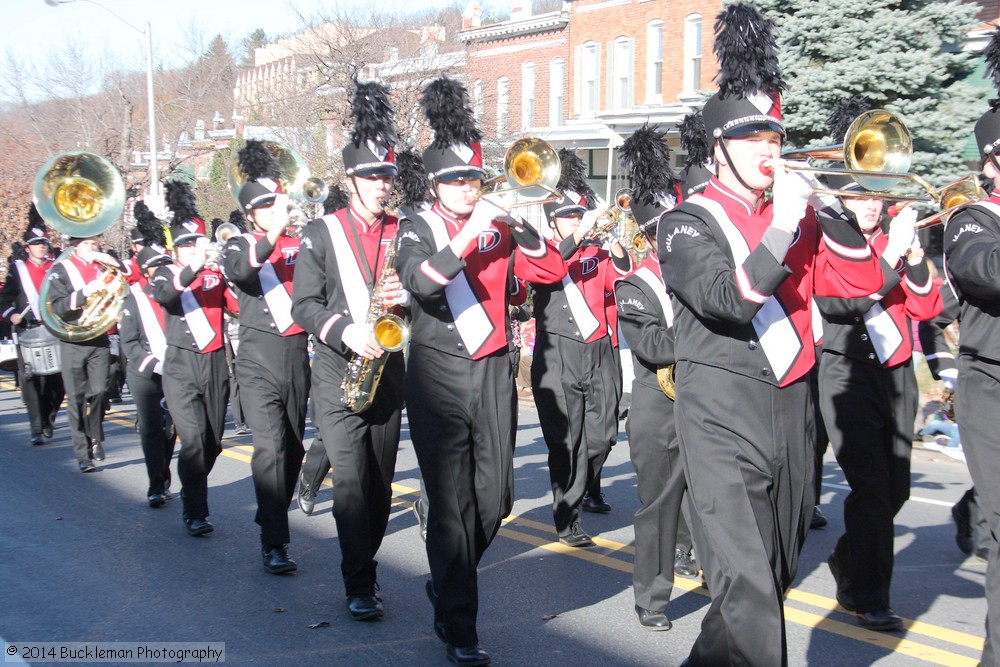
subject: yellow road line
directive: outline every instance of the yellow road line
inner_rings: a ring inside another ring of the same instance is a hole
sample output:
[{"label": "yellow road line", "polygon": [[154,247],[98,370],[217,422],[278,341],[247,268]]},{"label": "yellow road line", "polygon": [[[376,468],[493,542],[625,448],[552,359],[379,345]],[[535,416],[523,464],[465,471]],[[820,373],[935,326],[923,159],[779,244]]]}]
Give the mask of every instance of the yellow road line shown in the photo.
[{"label": "yellow road line", "polygon": [[[917,620],[904,619],[906,636],[871,631],[857,625],[807,611],[786,604],[784,608],[786,620],[799,625],[816,629],[930,663],[958,667],[972,667],[978,664],[978,659],[920,643],[909,638],[914,634],[980,652],[984,643],[984,638]],[[556,532],[552,525],[515,515],[506,518],[498,535],[553,553],[574,558],[628,574],[633,573],[632,561],[614,557],[618,554],[635,555],[634,546],[595,536],[595,545],[612,554],[585,549],[569,547],[551,539]],[[786,597],[789,601],[810,606],[828,612],[847,614],[833,598],[792,588]],[[248,463],[254,447],[224,438],[223,456]],[[412,506],[411,497],[420,494],[418,489],[394,483],[394,505]],[[677,577],[674,583],[675,588],[708,597],[708,593],[697,580]],[[132,429],[131,414],[111,409],[107,414],[110,422]],[[0,388],[13,389],[13,383],[0,379]],[[544,533],[540,536],[511,528],[511,526]],[[332,488],[332,482],[325,477],[323,484]]]}]

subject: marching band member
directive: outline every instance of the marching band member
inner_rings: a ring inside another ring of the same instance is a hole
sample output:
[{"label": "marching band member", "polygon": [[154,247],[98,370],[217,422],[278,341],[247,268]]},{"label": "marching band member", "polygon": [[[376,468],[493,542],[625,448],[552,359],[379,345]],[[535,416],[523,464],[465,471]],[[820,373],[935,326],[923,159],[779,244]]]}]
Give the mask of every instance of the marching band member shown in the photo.
[{"label": "marching band member", "polygon": [[640,625],[654,631],[670,630],[671,626],[667,613],[672,591],[678,544],[686,555],[690,546],[690,537],[681,510],[686,487],[673,414],[673,401],[658,380],[675,361],[673,351],[673,313],[669,294],[663,282],[656,250],[656,227],[662,214],[672,206],[677,182],[669,164],[669,151],[663,132],[645,125],[627,138],[621,148],[622,162],[632,174],[633,192],[631,211],[650,250],[634,273],[614,284],[621,331],[633,356],[635,376],[632,386],[632,401],[626,426],[631,458],[637,475],[637,488],[641,504],[634,517],[635,551],[633,578],[635,609]]},{"label": "marching band member", "polygon": [[146,241],[143,235],[143,231],[140,225],[140,221],[149,220],[149,216],[156,217],[142,200],[137,200],[133,207],[133,217],[136,222],[129,234],[129,247],[132,255],[124,262],[119,262],[126,280],[130,286],[138,282],[144,285],[148,282],[147,277],[141,269],[138,258],[138,254],[146,245]]},{"label": "marching band member", "polygon": [[548,453],[548,463],[553,496],[553,519],[561,543],[575,547],[593,547],[593,542],[581,526],[580,507],[587,492],[598,477],[618,433],[618,404],[622,390],[608,325],[604,292],[612,290],[615,281],[631,272],[632,261],[616,238],[610,243],[610,252],[602,248],[603,240],[588,239],[600,212],[588,211],[596,198],[585,181],[586,167],[576,155],[565,150],[560,153],[562,172],[557,188],[565,194],[563,202],[544,204],[543,208],[568,271],[566,277],[554,284],[535,284],[534,315],[536,322],[536,339],[531,367],[532,391]]},{"label": "marching band member", "polygon": [[143,238],[140,249],[134,258],[136,262],[135,271],[141,273],[130,285],[120,320],[121,343],[128,361],[126,372],[128,384],[136,407],[139,434],[148,477],[147,501],[150,507],[162,507],[172,496],[169,490],[171,477],[170,468],[176,437],[170,431],[164,406],[165,398],[162,386],[167,345],[162,307],[153,298],[149,280],[159,266],[172,263],[165,249],[166,242],[163,225],[151,212],[144,212],[137,220],[136,230]]},{"label": "marching band member", "polygon": [[[60,341],[62,375],[67,397],[67,415],[72,435],[74,451],[80,471],[86,473],[96,471],[93,461],[105,460],[103,423],[106,407],[107,386],[110,367],[109,337],[106,332],[94,338],[78,342]],[[51,268],[47,278],[50,282],[49,295],[53,313],[64,320],[70,322],[80,317],[89,297],[106,287],[103,277],[107,266],[118,266],[117,261],[100,251],[97,238],[72,237],[68,241],[76,247],[74,255]]]},{"label": "marching band member", "polygon": [[174,263],[156,268],[151,282],[154,299],[164,310],[167,348],[163,365],[169,370],[163,377],[162,386],[181,445],[177,469],[182,484],[183,520],[190,536],[201,536],[213,532],[214,526],[208,519],[208,476],[221,450],[229,392],[228,374],[223,346],[224,331],[223,315],[227,290],[224,278],[215,268],[206,268],[208,244],[204,222],[196,212],[193,191],[184,183],[173,181],[166,183],[168,206],[174,215],[170,231],[174,250]]},{"label": "marching band member", "polygon": [[302,444],[309,388],[310,372],[306,333],[292,318],[292,282],[299,251],[299,238],[285,234],[290,222],[287,193],[282,193],[278,166],[264,145],[251,139],[239,153],[238,163],[247,180],[239,192],[239,201],[251,232],[230,238],[224,250],[223,273],[233,285],[239,302],[239,350],[234,367],[241,390],[240,399],[253,434],[252,478],[257,502],[256,522],[259,526],[264,570],[274,575],[296,571],[298,565],[286,554],[289,541],[288,512],[304,452]]},{"label": "marching band member", "polygon": [[[1000,550],[996,541],[1000,535],[1000,487],[995,483],[1000,476],[1000,443],[996,436],[1000,429],[1000,413],[997,409],[1000,393],[1000,266],[997,260],[1000,255],[1000,162],[996,154],[1000,141],[1000,105],[995,100],[975,125],[975,136],[980,152],[984,175],[993,185],[991,197],[956,212],[946,224],[944,236],[945,267],[948,281],[959,298],[961,329],[955,409],[961,425],[961,440],[980,506],[987,518],[992,538],[986,577],[986,595],[988,606],[986,621],[986,638],[980,664],[994,666],[1000,663],[1000,654],[994,644],[1000,639]],[[995,85],[1000,89],[1000,33],[995,31],[985,51],[989,73]]]},{"label": "marching band member", "polygon": [[[378,83],[357,83],[353,98],[354,132],[342,153],[351,205],[309,224],[303,236],[294,285],[293,317],[315,339],[313,413],[333,471],[334,516],[341,550],[341,566],[350,617],[359,621],[376,621],[385,615],[378,584],[376,557],[387,527],[403,405],[402,382],[404,368],[402,352],[385,352],[373,335],[369,318],[373,299],[381,299],[383,309],[405,304],[408,298],[394,272],[386,278],[384,262],[396,238],[398,220],[384,209],[396,175],[394,146],[396,139],[387,88]],[[345,402],[343,386],[352,368],[362,363],[370,364],[388,354],[371,406],[356,413]]]},{"label": "marching band member", "polygon": [[[6,281],[0,294],[0,314],[10,323],[15,334],[19,335],[27,330],[42,326],[38,297],[45,274],[52,265],[47,227],[32,203],[28,216],[28,227],[23,236],[27,259],[15,259],[10,264]],[[53,436],[53,424],[65,393],[61,373],[26,377],[20,372],[22,399],[28,413],[32,445],[40,445]],[[18,365],[23,367],[19,349]]]},{"label": "marching band member", "polygon": [[852,214],[876,256],[880,257],[885,280],[883,287],[872,295],[858,298],[816,297],[816,302],[823,317],[824,340],[819,373],[819,403],[833,450],[851,488],[844,502],[844,532],[827,562],[837,584],[837,601],[869,629],[881,631],[903,630],[903,620],[890,609],[890,588],[894,556],[894,518],[909,496],[911,448],[919,394],[912,364],[912,322],[929,319],[941,312],[942,302],[913,230],[917,212],[909,206],[890,222],[888,237],[879,225],[884,201],[866,197],[863,188],[848,177],[827,177],[828,185],[843,192],[843,207]]},{"label": "marching band member", "polygon": [[413,318],[405,391],[410,429],[427,495],[427,553],[432,577],[426,588],[434,609],[434,633],[447,644],[447,658],[460,665],[486,665],[491,656],[480,647],[476,626],[478,608],[477,565],[512,507],[516,396],[510,359],[509,274],[538,283],[557,283],[567,272],[562,258],[536,232],[486,200],[475,201],[484,175],[479,138],[464,86],[443,77],[426,86],[421,101],[435,138],[422,155],[436,201],[431,209],[409,213],[400,225],[399,272],[403,286],[414,295]]},{"label": "marching band member", "polygon": [[[882,270],[864,238],[846,219],[821,219],[822,227],[808,207],[812,186],[803,173],[773,167],[784,135],[779,98],[784,85],[778,71],[771,23],[747,3],[725,7],[718,20],[715,47],[720,63],[720,90],[705,103],[703,115],[717,170],[706,189],[663,215],[656,234],[662,275],[675,297],[676,420],[688,488],[698,519],[692,526],[712,601],[685,665],[788,665],[782,600],[795,575],[801,547],[813,512],[813,410],[807,374],[814,363],[811,301],[814,293],[854,297],[871,295],[882,286]],[[765,200],[764,192],[773,185],[774,201]]]}]

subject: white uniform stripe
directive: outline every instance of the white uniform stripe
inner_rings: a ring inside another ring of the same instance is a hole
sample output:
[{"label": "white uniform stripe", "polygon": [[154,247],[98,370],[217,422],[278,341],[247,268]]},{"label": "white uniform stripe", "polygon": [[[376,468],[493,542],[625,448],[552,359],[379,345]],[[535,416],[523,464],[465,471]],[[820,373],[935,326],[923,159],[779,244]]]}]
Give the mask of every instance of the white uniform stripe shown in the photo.
[{"label": "white uniform stripe", "polygon": [[164,361],[167,346],[165,334],[156,315],[154,308],[145,292],[136,283],[129,287],[136,301],[141,325],[148,341],[152,355],[159,361]]},{"label": "white uniform stripe", "polygon": [[327,337],[330,330],[337,320],[341,319],[341,315],[337,314],[327,320],[320,332],[320,338],[323,342],[328,344]]},{"label": "white uniform stripe", "polygon": [[278,277],[273,265],[269,262],[263,265],[258,274],[261,286],[264,292],[264,300],[267,304],[271,315],[280,333],[285,333],[294,323],[291,312],[292,306],[292,299],[285,284]]},{"label": "white uniform stripe", "polygon": [[26,295],[28,303],[34,316],[37,321],[41,321],[41,315],[38,307],[39,303],[39,295],[28,268],[26,264],[23,260],[16,260],[15,265],[17,269],[22,288]]},{"label": "white uniform stripe", "polygon": [[429,260],[426,260],[420,264],[420,269],[423,274],[435,283],[445,286],[449,285],[451,281],[429,265]]},{"label": "white uniform stripe", "polygon": [[322,218],[328,230],[332,243],[332,248],[337,260],[337,264],[342,288],[348,302],[348,309],[354,323],[365,324],[370,303],[369,288],[361,273],[356,256],[347,238],[341,221],[333,215],[327,215]]},{"label": "white uniform stripe", "polygon": [[599,327],[600,323],[594,315],[581,290],[572,280],[571,276],[566,275],[561,281],[569,309],[580,329],[583,341],[587,341]]},{"label": "white uniform stripe", "polygon": [[647,267],[641,267],[636,271],[634,275],[648,285],[656,297],[662,309],[668,327],[672,327],[674,316],[671,304],[662,279]]},{"label": "white uniform stripe", "polygon": [[832,251],[841,256],[852,259],[863,260],[871,256],[871,248],[866,244],[864,248],[857,248],[845,246],[836,242],[824,233],[823,238],[828,248]]},{"label": "white uniform stripe", "polygon": [[890,359],[903,342],[903,337],[891,315],[880,304],[876,303],[863,316],[870,340],[882,364]]}]

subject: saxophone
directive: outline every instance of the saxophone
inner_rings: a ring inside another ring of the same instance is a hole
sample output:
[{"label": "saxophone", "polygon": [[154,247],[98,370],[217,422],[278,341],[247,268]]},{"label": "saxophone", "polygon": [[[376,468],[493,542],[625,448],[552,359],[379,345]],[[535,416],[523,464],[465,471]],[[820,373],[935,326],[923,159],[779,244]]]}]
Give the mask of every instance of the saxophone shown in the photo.
[{"label": "saxophone", "polygon": [[[384,258],[382,268],[374,287],[366,320],[380,346],[388,353],[402,350],[408,342],[410,334],[409,326],[398,316],[389,312],[389,307],[385,304],[384,287],[388,279],[396,273],[397,240],[393,238]],[[378,358],[370,360],[354,352],[349,362],[342,385],[343,395],[342,401],[355,413],[362,413],[371,406],[383,369],[390,354],[384,354]]]}]

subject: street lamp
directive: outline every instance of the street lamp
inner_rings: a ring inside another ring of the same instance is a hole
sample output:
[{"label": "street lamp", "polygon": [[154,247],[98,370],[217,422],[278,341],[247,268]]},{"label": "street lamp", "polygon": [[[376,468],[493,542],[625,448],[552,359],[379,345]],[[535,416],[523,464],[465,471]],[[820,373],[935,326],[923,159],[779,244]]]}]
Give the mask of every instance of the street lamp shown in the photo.
[{"label": "street lamp", "polygon": [[[141,27],[127,20],[105,5],[95,0],[81,0],[100,7],[136,31],[145,35],[146,43],[146,60],[148,119],[150,154],[150,194],[158,200],[160,194],[158,173],[157,144],[155,124],[155,107],[153,83],[153,71],[151,26],[148,21]],[[55,7],[77,1],[78,0],[43,0],[46,4]]]}]

